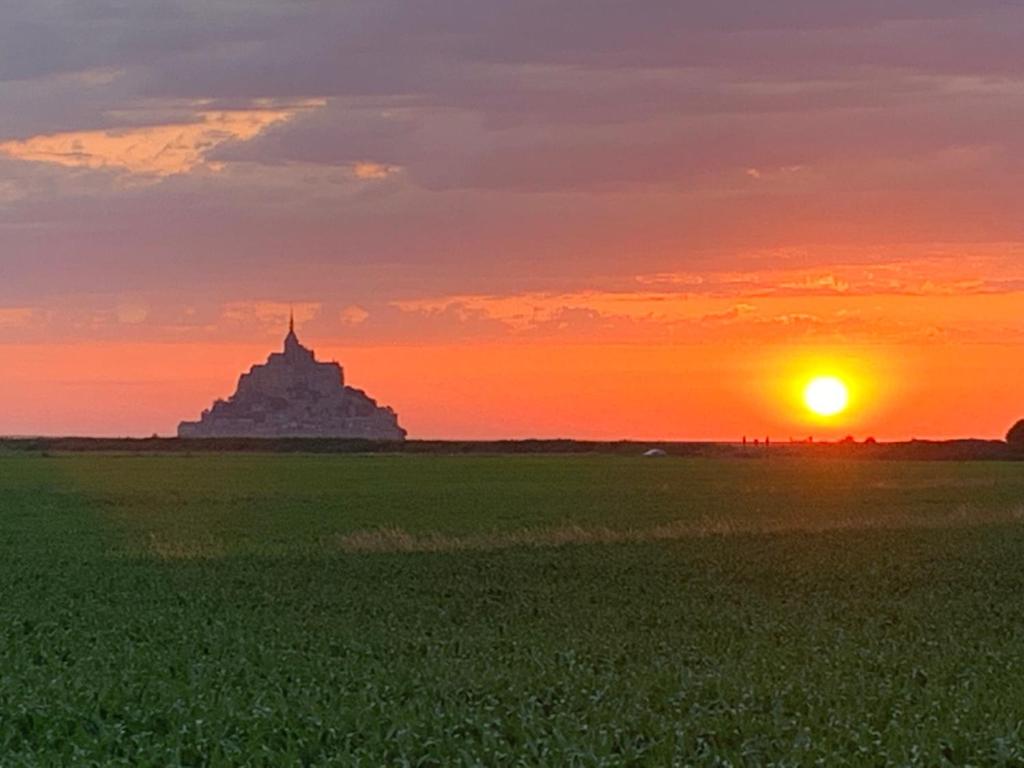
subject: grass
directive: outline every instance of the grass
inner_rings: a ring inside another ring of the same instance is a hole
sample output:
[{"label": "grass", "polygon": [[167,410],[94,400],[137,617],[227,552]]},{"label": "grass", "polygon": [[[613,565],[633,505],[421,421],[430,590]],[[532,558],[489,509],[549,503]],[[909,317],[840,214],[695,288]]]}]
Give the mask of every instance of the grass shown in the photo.
[{"label": "grass", "polygon": [[268,455],[124,456],[92,455],[0,456],[0,752],[2,765],[1024,765],[1024,521],[1024,471],[1012,464],[785,461],[646,460],[618,457],[272,456]]}]

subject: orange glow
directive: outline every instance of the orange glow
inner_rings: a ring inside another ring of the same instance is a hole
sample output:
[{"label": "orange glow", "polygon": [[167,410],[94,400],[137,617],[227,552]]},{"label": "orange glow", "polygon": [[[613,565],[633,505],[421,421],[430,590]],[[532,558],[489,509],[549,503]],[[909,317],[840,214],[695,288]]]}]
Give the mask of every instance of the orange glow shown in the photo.
[{"label": "orange glow", "polygon": [[[583,439],[738,439],[743,435],[769,434],[779,442],[791,438],[837,439],[849,434],[887,439],[964,436],[999,437],[1021,412],[1018,383],[1024,371],[1016,347],[964,345],[940,355],[932,346],[847,346],[840,351],[787,348],[760,355],[747,346],[607,344],[445,344],[404,347],[389,345],[357,347],[332,344],[307,337],[321,359],[339,359],[350,381],[396,409],[412,438],[577,437]],[[180,419],[193,418],[215,398],[229,395],[239,374],[268,354],[268,344],[42,344],[0,346],[6,373],[0,381],[0,434],[171,435]],[[851,383],[857,407],[825,423],[802,407],[799,385],[809,370],[829,370]],[[974,397],[978,379],[990,382],[986,398]],[[953,371],[943,362],[954,353],[961,364]]]},{"label": "orange glow", "polygon": [[[302,338],[324,359],[337,359],[345,366],[348,381],[396,409],[412,438],[548,437],[739,440],[743,435],[790,439],[987,437],[1000,437],[1023,412],[1024,357],[1019,354],[1021,292],[940,294],[856,292],[857,276],[810,282],[798,272],[710,276],[699,293],[679,275],[650,279],[683,286],[637,290],[488,295],[458,294],[429,299],[360,304],[330,301],[313,293],[305,303],[274,300],[227,301],[205,322],[187,313],[176,327],[156,299],[127,296],[106,313],[83,314],[58,327],[60,308],[19,306],[0,311],[0,328],[20,343],[0,344],[5,369],[0,381],[0,434],[72,434],[125,435],[173,434],[179,421],[195,417],[216,398],[230,395],[240,374],[278,347],[289,313],[294,309]],[[834,375],[848,386],[851,407],[826,419],[805,407],[805,387],[814,375]],[[63,333],[88,334],[91,327],[111,338],[130,333],[135,342],[47,343]],[[784,285],[829,285],[825,293],[785,295]],[[189,334],[195,342],[150,340]],[[219,341],[198,341],[217,333]]]}]

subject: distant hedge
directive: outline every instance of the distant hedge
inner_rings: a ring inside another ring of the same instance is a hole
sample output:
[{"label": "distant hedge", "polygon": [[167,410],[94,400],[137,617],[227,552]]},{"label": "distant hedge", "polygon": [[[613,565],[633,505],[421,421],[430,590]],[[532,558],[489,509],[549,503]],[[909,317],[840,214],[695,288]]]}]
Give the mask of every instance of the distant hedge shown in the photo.
[{"label": "distant hedge", "polygon": [[961,461],[970,460],[1024,460],[1024,444],[1012,440],[1024,439],[1023,421],[1012,430],[1006,441],[970,439],[939,441],[914,440],[902,442],[881,443],[874,440],[806,443],[772,442],[770,446],[733,443],[634,441],[580,441],[568,439],[474,441],[414,440],[398,441],[328,438],[205,438],[189,439],[167,438],[0,438],[0,456],[14,452],[56,455],[65,453],[96,452],[135,454],[203,454],[223,452],[350,454],[392,453],[415,454],[481,454],[496,455],[519,454],[599,454],[638,456],[652,449],[664,451],[668,456],[718,459],[823,458],[869,460]]}]

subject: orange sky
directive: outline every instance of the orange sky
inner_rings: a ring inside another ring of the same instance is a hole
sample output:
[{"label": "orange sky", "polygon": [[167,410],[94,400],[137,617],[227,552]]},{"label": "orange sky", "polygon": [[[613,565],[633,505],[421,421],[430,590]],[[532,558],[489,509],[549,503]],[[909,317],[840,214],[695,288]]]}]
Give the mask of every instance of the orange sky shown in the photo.
[{"label": "orange sky", "polygon": [[[194,418],[217,397],[230,395],[238,375],[279,347],[289,312],[294,308],[301,336],[322,358],[342,361],[350,383],[396,409],[413,438],[549,437],[736,440],[743,437],[836,439],[848,435],[887,439],[1001,436],[1021,412],[1024,327],[1015,259],[989,252],[961,260],[947,255],[876,265],[637,275],[623,287],[497,295],[465,293],[352,305],[317,302],[234,301],[167,312],[156,294],[139,294],[114,306],[19,308],[0,314],[0,328],[12,340],[0,345],[6,372],[0,383],[0,434],[171,435],[180,420]],[[847,412],[827,420],[805,410],[799,394],[810,376],[837,375],[850,385],[852,400]]]},{"label": "orange sky", "polygon": [[[344,360],[349,381],[396,408],[412,436],[424,438],[571,437],[598,439],[737,439],[748,436],[839,438],[848,433],[894,440],[909,437],[1001,436],[1018,411],[1020,362],[1014,345],[951,346],[944,355],[925,345],[869,345],[819,348],[800,346],[763,349],[722,344],[629,344],[487,343],[460,345],[319,346],[320,358]],[[193,418],[215,398],[229,395],[237,373],[266,352],[256,345],[85,343],[73,345],[7,345],[3,351],[8,374],[0,385],[0,396],[5,404],[3,431],[9,434],[170,435],[181,418]],[[824,421],[808,414],[799,401],[799,389],[811,373],[837,373],[850,383],[853,401],[847,413]],[[986,398],[977,398],[978,381],[986,382]]]},{"label": "orange sky", "polygon": [[[294,306],[302,338],[324,358],[338,357],[353,383],[396,410],[413,437],[526,437],[738,439],[742,436],[1000,437],[1024,411],[1024,219],[1019,212],[1024,147],[1024,6],[993,0],[861,0],[691,3],[650,0],[638,14],[629,4],[567,0],[552,4],[495,0],[433,4],[374,3],[182,2],[172,10],[117,14],[91,0],[58,0],[0,8],[0,434],[164,435],[231,391],[238,375],[280,345],[289,307]],[[800,385],[815,372],[845,375],[854,394],[848,413],[827,422],[811,420],[796,400]]]}]

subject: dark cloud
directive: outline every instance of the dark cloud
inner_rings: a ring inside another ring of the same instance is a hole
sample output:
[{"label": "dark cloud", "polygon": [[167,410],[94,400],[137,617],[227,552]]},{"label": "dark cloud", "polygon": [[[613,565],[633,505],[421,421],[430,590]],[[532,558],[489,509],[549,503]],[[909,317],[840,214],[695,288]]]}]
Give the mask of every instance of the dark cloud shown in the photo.
[{"label": "dark cloud", "polygon": [[[15,0],[0,10],[0,143],[43,135],[195,121],[203,109],[250,109],[322,98],[323,107],[303,109],[248,139],[210,143],[197,170],[160,179],[4,159],[0,170],[0,299],[59,289],[99,290],[111,279],[133,290],[191,280],[203,291],[258,292],[263,285],[302,294],[379,265],[390,279],[368,280],[363,290],[410,294],[500,283],[517,289],[740,260],[743,251],[805,243],[1012,241],[1023,238],[1017,188],[1024,124],[1023,7],[995,0],[968,3],[939,0],[632,2],[604,0],[441,0],[437,2],[216,0],[203,2]],[[304,267],[281,279],[280,263],[286,253]],[[380,178],[358,177],[360,162],[388,169]]]}]

